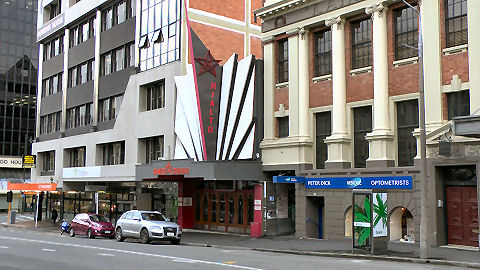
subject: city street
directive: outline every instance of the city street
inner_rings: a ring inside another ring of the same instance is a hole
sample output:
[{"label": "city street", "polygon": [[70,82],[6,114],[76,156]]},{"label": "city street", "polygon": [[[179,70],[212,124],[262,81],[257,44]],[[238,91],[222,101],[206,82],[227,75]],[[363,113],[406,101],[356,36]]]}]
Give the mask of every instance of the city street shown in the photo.
[{"label": "city street", "polygon": [[[16,218],[16,222],[20,222],[24,221],[33,220],[34,218],[33,214],[32,213],[28,213],[22,214],[17,213]],[[0,213],[0,224],[7,224],[8,215],[6,213],[2,213],[1,215]]]},{"label": "city street", "polygon": [[128,241],[120,243],[107,239],[90,239],[80,236],[72,238],[66,235],[15,228],[0,227],[0,255],[1,269],[7,270],[16,269],[111,269],[233,269],[299,269],[354,269],[358,270],[365,269],[407,269],[411,270],[446,269],[458,269],[453,267],[366,260],[280,254],[247,250],[227,249],[229,250],[207,247],[195,247],[183,245],[175,246],[165,243],[144,245],[134,241]]}]

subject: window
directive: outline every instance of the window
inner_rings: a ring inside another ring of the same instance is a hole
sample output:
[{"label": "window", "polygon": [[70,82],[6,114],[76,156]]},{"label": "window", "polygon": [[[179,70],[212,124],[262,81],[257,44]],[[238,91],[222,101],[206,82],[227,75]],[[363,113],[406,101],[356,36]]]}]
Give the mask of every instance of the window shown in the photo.
[{"label": "window", "polygon": [[124,141],[120,142],[119,142],[104,144],[101,145],[103,162],[102,164],[105,165],[111,165],[124,164],[125,148],[125,142]]},{"label": "window", "polygon": [[57,37],[48,42],[44,43],[43,57],[43,61],[45,61],[58,55],[62,53],[63,53],[63,49],[64,45],[63,44],[63,39],[64,37],[65,36],[61,35]]},{"label": "window", "polygon": [[331,112],[324,112],[320,113],[316,113],[316,169],[325,169],[325,162],[328,158],[327,144],[324,141],[327,137],[331,135]]},{"label": "window", "polygon": [[404,46],[404,44],[413,47],[418,47],[418,16],[415,11],[408,7],[398,9],[394,10],[395,36],[395,60],[399,60],[414,57],[418,55],[417,50]]},{"label": "window", "polygon": [[445,18],[446,32],[446,47],[452,47],[468,43],[468,39],[467,12],[467,0],[446,0],[445,3],[446,9],[445,7],[446,20]]},{"label": "window", "polygon": [[91,124],[92,123],[93,103],[89,103],[75,107],[67,109],[67,117],[66,115],[67,120],[66,127],[67,129],[74,128]]},{"label": "window", "polygon": [[41,155],[43,160],[42,172],[54,172],[55,170],[55,151],[51,151],[47,152],[43,152]]},{"label": "window", "polygon": [[127,67],[134,65],[133,56],[134,58],[134,53],[133,49],[134,43],[128,43],[111,51],[104,53],[101,57],[101,69],[102,73],[101,76],[105,76],[117,71],[123,70]]},{"label": "window", "polygon": [[69,69],[68,82],[68,87],[74,87],[80,84],[86,83],[87,82],[93,80],[94,66],[94,60],[92,59],[88,61],[80,64]]},{"label": "window", "polygon": [[54,3],[48,5],[49,7],[49,18],[50,20],[54,18],[61,13],[61,0],[59,0]]},{"label": "window", "polygon": [[278,42],[278,83],[288,82],[288,39],[285,39]]},{"label": "window", "polygon": [[414,166],[414,158],[417,152],[416,145],[416,139],[413,135],[414,129],[418,128],[419,124],[419,117],[418,102],[415,98],[415,100],[404,101],[396,103],[397,111],[398,155],[398,166]]},{"label": "window", "polygon": [[165,83],[163,80],[160,82],[154,83],[147,86],[145,86],[146,90],[146,109],[147,111],[165,107]]},{"label": "window", "polygon": [[448,116],[448,120],[451,120],[456,117],[461,116],[466,116],[470,115],[470,104],[469,91],[467,90],[465,91],[461,91],[457,92],[447,93]]},{"label": "window", "polygon": [[331,30],[327,30],[316,33],[315,34],[315,75],[316,77],[331,74],[332,65],[331,60],[332,62],[331,45]]},{"label": "window", "polygon": [[85,167],[85,163],[86,147],[79,147],[75,148],[72,148],[67,150],[67,151],[69,155],[69,166],[67,167]]},{"label": "window", "polygon": [[279,117],[277,118],[278,126],[278,137],[281,138],[288,137],[289,135],[289,120],[288,116],[284,116],[286,117]]},{"label": "window", "polygon": [[139,45],[140,51],[140,70],[143,71],[178,60],[180,56],[179,50],[180,42],[180,16],[181,8],[180,1],[176,0],[167,0],[147,1],[143,0],[141,8],[141,18],[140,41]]},{"label": "window", "polygon": [[119,111],[123,97],[123,95],[118,95],[120,96],[116,96],[100,100],[99,102],[98,117],[98,122],[116,119],[119,113]]},{"label": "window", "polygon": [[40,117],[40,134],[45,134],[55,132],[60,130],[61,120],[61,112],[56,112],[51,114],[45,115]]},{"label": "window", "polygon": [[372,64],[372,46],[371,33],[372,23],[371,19],[367,19],[351,23],[352,35],[352,69],[354,69],[371,66]]},{"label": "window", "polygon": [[95,36],[95,24],[96,18],[94,17],[88,20],[81,23],[77,26],[74,27],[70,29],[70,33],[69,46],[72,47],[77,45],[88,40],[89,39]]},{"label": "window", "polygon": [[353,109],[354,119],[354,164],[355,168],[362,168],[366,167],[366,161],[369,155],[369,146],[368,142],[365,138],[366,135],[372,131],[372,110],[371,106],[366,106]]},{"label": "window", "polygon": [[156,136],[158,137],[153,137],[144,139],[145,143],[146,163],[150,163],[153,160],[157,160],[163,158],[164,150],[164,137],[162,136]]},{"label": "window", "polygon": [[61,72],[57,74],[43,80],[42,83],[42,91],[41,93],[42,97],[46,97],[46,96],[55,94],[59,92],[62,92],[62,80],[63,72]]},{"label": "window", "polygon": [[102,31],[108,30],[114,26],[119,24],[134,16],[135,16],[135,0],[125,0],[111,6],[106,9],[102,11]]}]

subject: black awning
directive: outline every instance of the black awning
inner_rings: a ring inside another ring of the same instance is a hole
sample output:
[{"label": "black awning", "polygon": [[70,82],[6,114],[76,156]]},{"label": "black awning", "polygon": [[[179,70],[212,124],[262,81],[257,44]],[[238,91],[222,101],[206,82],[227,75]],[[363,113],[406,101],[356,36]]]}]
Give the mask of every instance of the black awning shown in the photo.
[{"label": "black awning", "polygon": [[457,117],[454,118],[453,123],[453,131],[454,135],[459,136],[471,137],[480,138],[480,116],[474,115],[471,116]]}]

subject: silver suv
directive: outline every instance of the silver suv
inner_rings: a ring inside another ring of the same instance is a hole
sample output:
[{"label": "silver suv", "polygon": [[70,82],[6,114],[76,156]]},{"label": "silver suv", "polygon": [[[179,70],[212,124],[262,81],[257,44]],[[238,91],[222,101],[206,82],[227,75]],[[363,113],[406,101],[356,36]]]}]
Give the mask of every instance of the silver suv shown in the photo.
[{"label": "silver suv", "polygon": [[133,210],[125,213],[120,217],[116,223],[115,236],[116,240],[120,242],[127,238],[138,238],[145,244],[150,242],[153,240],[160,240],[169,241],[173,244],[179,244],[181,240],[182,231],[179,225],[169,221],[162,213],[155,211],[143,211]]}]

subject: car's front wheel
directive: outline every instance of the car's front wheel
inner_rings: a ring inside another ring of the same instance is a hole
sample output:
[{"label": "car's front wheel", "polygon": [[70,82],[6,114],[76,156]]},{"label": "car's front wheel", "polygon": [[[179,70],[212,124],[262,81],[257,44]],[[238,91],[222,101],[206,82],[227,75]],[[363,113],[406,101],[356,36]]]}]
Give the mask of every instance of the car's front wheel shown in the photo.
[{"label": "car's front wheel", "polygon": [[69,233],[70,237],[74,237],[75,235],[74,229],[72,228],[71,228]]},{"label": "car's front wheel", "polygon": [[123,242],[124,240],[123,233],[122,235],[122,230],[119,226],[116,230],[115,237],[116,241],[119,242]]},{"label": "car's front wheel", "polygon": [[87,232],[87,237],[90,238],[95,238],[95,236],[92,231],[92,229],[88,229]]},{"label": "car's front wheel", "polygon": [[140,237],[142,243],[145,244],[150,243],[151,240],[150,239],[149,235],[148,230],[144,228],[144,229],[141,230]]}]

